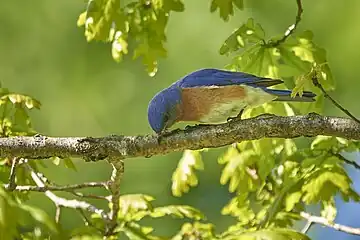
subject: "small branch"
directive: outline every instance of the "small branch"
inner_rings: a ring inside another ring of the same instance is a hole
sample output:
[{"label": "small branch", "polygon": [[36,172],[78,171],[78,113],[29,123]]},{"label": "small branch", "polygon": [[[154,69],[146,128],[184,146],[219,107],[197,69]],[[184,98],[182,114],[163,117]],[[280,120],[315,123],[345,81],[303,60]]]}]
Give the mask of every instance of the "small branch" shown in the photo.
[{"label": "small branch", "polygon": [[289,26],[287,30],[282,38],[273,43],[274,46],[277,46],[282,43],[285,42],[288,37],[294,33],[299,23],[300,23],[303,11],[302,3],[301,0],[296,0],[297,6],[297,14],[295,19],[295,23],[290,26]]},{"label": "small branch", "polygon": [[103,200],[108,200],[107,197],[103,196],[101,196],[90,194],[85,194],[78,192],[76,192],[72,190],[67,191],[66,189],[66,192],[68,192],[74,195],[75,196],[83,198],[89,198]]},{"label": "small branch", "polygon": [[311,221],[307,221],[306,225],[305,225],[301,231],[304,235],[305,234],[309,231],[313,224],[313,222]]},{"label": "small branch", "polygon": [[6,188],[10,191],[14,191],[12,190],[16,189],[16,181],[15,183],[16,177],[16,169],[19,162],[19,159],[15,157],[12,160],[12,164],[10,172],[9,181],[8,187]]},{"label": "small branch", "polygon": [[108,157],[116,157],[120,159],[130,158],[143,156],[148,157],[155,155],[166,154],[171,152],[182,151],[187,149],[194,150],[206,148],[215,148],[229,145],[235,142],[265,138],[296,138],[301,136],[312,137],[320,135],[340,137],[351,140],[360,140],[360,124],[356,121],[347,118],[323,116],[313,113],[302,116],[261,116],[217,125],[207,126],[199,126],[189,127],[184,130],[175,130],[165,136],[161,137],[161,141],[159,141],[159,137],[155,135],[135,136],[111,136],[100,138],[93,138],[69,137],[61,138],[40,136],[34,137],[16,137],[0,138],[0,157],[19,157],[34,159],[43,159],[56,156],[65,158],[68,157],[80,157],[86,160],[96,161],[104,159]]},{"label": "small branch", "polygon": [[124,163],[122,159],[119,159],[115,157],[111,157],[108,161],[110,162],[113,168],[112,174],[111,176],[111,180],[109,184],[109,188],[111,193],[110,200],[112,204],[112,209],[110,213],[109,213],[111,221],[110,219],[110,224],[107,231],[106,235],[109,236],[113,234],[113,230],[116,228],[117,224],[117,219],[118,213],[120,209],[119,203],[120,193],[120,185],[122,177],[124,173]]},{"label": "small branch", "polygon": [[61,206],[57,205],[56,205],[55,220],[56,223],[59,223],[61,214],[61,210],[62,210]]},{"label": "small branch", "polygon": [[355,228],[339,224],[328,221],[327,219],[322,217],[316,216],[310,214],[305,212],[301,212],[300,215],[303,218],[307,220],[312,223],[315,223],[320,224],[327,227],[335,229],[335,230],[344,232],[350,234],[356,235],[360,235],[360,228]]},{"label": "small branch", "polygon": [[[80,209],[88,211],[100,215],[103,219],[107,221],[108,217],[104,210],[97,209],[96,207],[88,203],[83,201],[73,200],[68,200],[64,198],[59,197],[50,191],[48,189],[46,192],[45,190],[45,195],[52,201],[53,201],[57,208],[63,207],[76,209]],[[30,173],[33,180],[37,186],[41,187],[45,187],[45,184],[29,164],[25,163],[24,166],[27,168]]]},{"label": "small branch", "polygon": [[[52,191],[68,191],[86,188],[101,187],[107,187],[108,182],[90,182],[86,183],[76,184],[57,186],[55,185],[37,186],[26,185],[20,186],[15,186],[17,187],[13,190],[21,192],[24,191],[29,191],[44,192],[49,190]],[[9,183],[4,186],[7,190],[11,190],[9,188]]]},{"label": "small branch", "polygon": [[360,120],[353,115],[347,110],[344,108],[336,101],[329,95],[319,82],[315,73],[313,77],[312,76],[312,81],[314,85],[315,86],[321,90],[321,91],[327,99],[328,99],[338,108],[348,116],[355,121],[360,124]]},{"label": "small branch", "polygon": [[360,170],[360,165],[358,164],[354,161],[349,160],[345,158],[345,157],[338,153],[333,153],[334,157],[335,156],[347,164],[348,164],[359,170]]}]

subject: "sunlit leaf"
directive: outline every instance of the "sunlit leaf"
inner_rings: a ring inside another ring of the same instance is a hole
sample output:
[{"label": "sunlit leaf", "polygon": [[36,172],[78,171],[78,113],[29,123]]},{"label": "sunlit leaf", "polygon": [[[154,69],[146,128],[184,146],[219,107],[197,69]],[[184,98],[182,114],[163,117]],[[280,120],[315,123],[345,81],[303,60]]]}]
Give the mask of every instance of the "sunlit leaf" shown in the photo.
[{"label": "sunlit leaf", "polygon": [[231,199],[229,203],[223,207],[222,211],[220,212],[224,215],[230,215],[238,218],[239,223],[242,225],[248,224],[249,222],[255,218],[255,214],[251,208],[250,204],[250,200],[248,198],[248,194],[244,193],[240,193],[239,195]]},{"label": "sunlit leaf", "polygon": [[150,214],[151,217],[156,217],[156,218],[165,216],[166,215],[170,215],[179,218],[191,218],[196,220],[200,220],[205,218],[205,216],[198,210],[192,207],[184,205],[171,205],[167,206],[154,208],[152,212]]},{"label": "sunlit leaf", "polygon": [[330,201],[331,197],[339,192],[345,195],[349,194],[350,189],[352,181],[344,170],[337,165],[327,168],[322,168],[316,171],[309,176],[303,185],[302,190],[304,193],[303,197],[303,201],[308,204],[313,203],[320,201]]},{"label": "sunlit leaf", "polygon": [[322,204],[321,216],[325,218],[329,221],[332,222],[334,221],[336,217],[337,211],[335,204],[335,202],[334,198],[332,198],[327,201],[323,201]]},{"label": "sunlit leaf", "polygon": [[230,235],[225,238],[222,239],[226,240],[261,240],[290,240],[288,239],[295,240],[310,240],[310,238],[306,235],[291,229],[279,228],[276,228],[272,229],[267,229],[255,231],[244,231],[237,234]]},{"label": "sunlit leaf", "polygon": [[229,147],[225,155],[218,159],[219,164],[226,164],[224,168],[220,179],[220,183],[224,185],[230,181],[229,186],[229,191],[233,192],[239,188],[245,191],[249,188],[254,188],[255,186],[251,183],[254,176],[251,175],[251,166],[255,163],[256,159],[256,154],[253,149],[246,150],[241,152],[232,147]]},{"label": "sunlit leaf", "polygon": [[219,51],[221,55],[228,54],[234,52],[235,52],[241,48],[247,47],[250,43],[251,44],[262,42],[265,34],[260,24],[254,22],[253,18],[249,18],[247,22],[233,32],[225,41],[222,45]]},{"label": "sunlit leaf", "polygon": [[160,240],[161,238],[156,237],[149,234],[154,230],[150,227],[145,227],[133,222],[130,222],[128,223],[119,229],[123,232],[124,232],[127,237],[131,240]]},{"label": "sunlit leaf", "polygon": [[174,196],[180,196],[184,193],[187,193],[191,187],[195,187],[198,183],[198,179],[195,173],[195,170],[204,170],[204,164],[201,157],[201,152],[199,151],[185,150],[182,157],[179,162],[177,167],[172,176],[172,192]]},{"label": "sunlit leaf", "polygon": [[[142,214],[141,212],[145,210],[152,210],[153,208],[151,201],[155,200],[154,199],[154,198],[148,195],[142,194],[130,194],[126,195],[122,195],[120,198],[119,204],[120,206],[120,210],[118,214],[118,218],[121,219],[125,219],[123,220],[129,221],[135,218],[139,219],[145,215],[146,215],[146,212]],[[141,216],[137,215],[140,211]]]},{"label": "sunlit leaf", "polygon": [[175,236],[170,239],[172,240],[176,240],[191,239],[198,239],[211,240],[216,239],[215,236],[215,232],[214,225],[206,223],[194,222],[196,223],[190,224],[192,223],[187,223],[183,224],[180,231]]}]

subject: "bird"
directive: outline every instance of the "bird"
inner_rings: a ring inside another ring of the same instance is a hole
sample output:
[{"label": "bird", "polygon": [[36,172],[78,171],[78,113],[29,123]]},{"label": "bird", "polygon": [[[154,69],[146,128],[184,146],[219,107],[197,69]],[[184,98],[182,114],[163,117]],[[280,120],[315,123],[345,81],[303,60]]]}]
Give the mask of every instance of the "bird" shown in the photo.
[{"label": "bird", "polygon": [[254,108],[266,103],[273,101],[313,102],[316,95],[312,92],[304,90],[302,95],[291,96],[291,90],[282,90],[267,88],[284,82],[279,79],[275,79],[258,76],[243,72],[237,71],[238,72],[211,68],[204,68],[190,73],[186,75],[166,88],[157,93],[150,101],[148,107],[148,123],[155,133],[160,134],[165,132],[176,123],[181,122],[196,122],[202,124],[220,124],[232,120],[241,118],[241,115],[245,108]]}]

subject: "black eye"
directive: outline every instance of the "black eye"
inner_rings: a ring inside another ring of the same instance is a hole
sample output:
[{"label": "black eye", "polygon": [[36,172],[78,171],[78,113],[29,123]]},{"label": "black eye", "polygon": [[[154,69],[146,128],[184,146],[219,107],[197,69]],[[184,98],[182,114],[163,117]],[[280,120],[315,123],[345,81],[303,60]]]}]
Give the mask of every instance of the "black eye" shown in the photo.
[{"label": "black eye", "polygon": [[164,120],[164,123],[167,123],[169,119],[169,117],[166,113],[164,116],[163,122]]}]

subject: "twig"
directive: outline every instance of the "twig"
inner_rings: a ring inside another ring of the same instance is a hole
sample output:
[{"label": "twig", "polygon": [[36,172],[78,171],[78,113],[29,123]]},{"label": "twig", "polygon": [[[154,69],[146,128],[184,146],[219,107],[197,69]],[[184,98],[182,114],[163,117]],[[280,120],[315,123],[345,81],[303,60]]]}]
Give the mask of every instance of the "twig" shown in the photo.
[{"label": "twig", "polygon": [[312,81],[314,85],[315,86],[321,90],[321,91],[327,99],[328,99],[338,108],[348,116],[352,119],[358,123],[360,123],[360,120],[353,115],[347,110],[344,108],[336,101],[329,95],[319,82],[317,77],[315,73],[312,77]]},{"label": "twig", "polygon": [[335,229],[335,230],[344,232],[350,234],[356,235],[360,235],[360,228],[355,228],[344,225],[343,225],[328,221],[326,218],[321,217],[312,215],[308,213],[304,212],[300,212],[300,216],[310,222],[319,224]]},{"label": "twig", "polygon": [[[87,183],[76,184],[68,185],[56,186],[56,185],[36,186],[27,185],[20,186],[16,186],[14,190],[15,191],[20,191],[18,192],[27,191],[31,191],[44,192],[48,190],[53,191],[69,191],[79,189],[94,187],[107,187],[108,182],[89,182]],[[9,184],[7,184],[3,186],[8,190],[10,190],[9,188]]]},{"label": "twig", "polygon": [[282,38],[274,42],[272,45],[277,46],[282,43],[285,42],[288,37],[293,34],[293,33],[296,29],[301,20],[302,15],[303,11],[302,4],[301,0],[296,0],[297,6],[297,14],[295,19],[295,23],[290,26],[289,26],[287,30]]},{"label": "twig", "polygon": [[76,192],[71,190],[67,191],[66,189],[66,192],[68,192],[74,195],[75,196],[85,198],[89,198],[103,200],[108,200],[107,197],[103,196],[101,196],[90,194],[84,194],[80,192]]},{"label": "twig", "polygon": [[79,212],[82,217],[85,224],[85,225],[93,228],[97,230],[101,233],[103,233],[103,229],[101,229],[95,226],[91,221],[86,215],[84,211],[82,209],[78,209]]},{"label": "twig", "polygon": [[121,159],[137,157],[150,157],[154,155],[166,154],[172,152],[182,151],[188,149],[193,150],[226,146],[236,142],[265,138],[296,138],[302,136],[311,137],[321,135],[339,137],[352,140],[360,140],[360,124],[352,119],[338,117],[322,116],[311,112],[310,114],[302,116],[271,116],[264,118],[258,117],[240,120],[222,124],[209,126],[202,126],[190,127],[184,130],[175,130],[165,137],[164,135],[159,143],[157,135],[133,136],[115,136],[98,138],[84,137],[66,137],[62,138],[50,137],[43,137],[42,142],[34,137],[16,137],[0,138],[0,157],[20,157],[32,159],[43,159],[55,156],[62,157],[80,157],[86,160],[97,161],[110,157],[117,157]]},{"label": "twig", "polygon": [[313,224],[313,222],[311,221],[307,221],[307,222],[301,231],[301,232],[305,234],[309,231]]},{"label": "twig", "polygon": [[110,223],[108,228],[105,235],[109,236],[113,234],[113,230],[116,228],[117,224],[117,216],[120,209],[119,203],[120,193],[120,185],[121,181],[124,171],[124,163],[122,159],[119,159],[115,157],[111,157],[108,161],[110,162],[113,168],[112,174],[111,176],[111,180],[109,184],[109,188],[111,193],[110,200],[112,204],[111,212],[109,214],[110,220],[111,218]]},{"label": "twig", "polygon": [[[74,200],[70,200],[63,198],[59,197],[50,191],[48,189],[46,192],[45,190],[45,195],[52,201],[53,201],[57,208],[58,207],[62,207],[76,209],[80,209],[95,213],[101,216],[104,220],[108,221],[108,217],[104,210],[99,209],[92,205],[86,202],[82,201]],[[29,164],[25,163],[24,165],[28,170],[30,173],[33,180],[37,186],[41,187],[45,187],[45,184]]]},{"label": "twig", "polygon": [[12,164],[10,172],[8,188],[6,188],[10,191],[13,191],[16,187],[16,181],[15,183],[16,177],[16,169],[19,162],[19,159],[15,157],[12,160]]},{"label": "twig", "polygon": [[334,157],[335,156],[347,164],[348,164],[354,167],[355,168],[360,170],[360,165],[354,161],[349,160],[345,158],[345,157],[338,153],[333,153]]},{"label": "twig", "polygon": [[59,223],[61,214],[62,207],[58,205],[56,205],[55,220],[56,223]]}]

